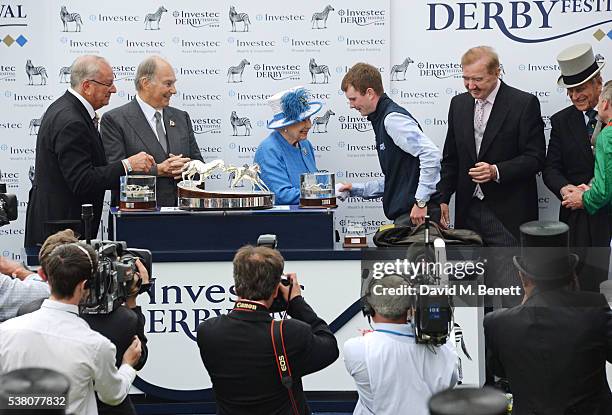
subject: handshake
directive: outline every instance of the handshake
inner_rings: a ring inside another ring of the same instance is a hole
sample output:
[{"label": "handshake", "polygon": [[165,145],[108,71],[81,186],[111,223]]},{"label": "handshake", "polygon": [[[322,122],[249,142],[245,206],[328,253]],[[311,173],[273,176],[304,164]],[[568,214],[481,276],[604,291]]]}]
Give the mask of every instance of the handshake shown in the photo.
[{"label": "handshake", "polygon": [[584,192],[590,189],[590,186],[585,184],[581,184],[577,186],[569,184],[563,187],[560,192],[562,197],[562,206],[573,210],[580,209],[584,208],[582,198]]}]

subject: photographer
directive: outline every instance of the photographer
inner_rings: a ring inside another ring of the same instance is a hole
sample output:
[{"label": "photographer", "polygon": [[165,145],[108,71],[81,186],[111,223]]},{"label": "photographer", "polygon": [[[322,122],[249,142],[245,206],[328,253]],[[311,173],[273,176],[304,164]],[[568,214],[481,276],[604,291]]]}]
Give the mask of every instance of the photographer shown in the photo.
[{"label": "photographer", "polygon": [[406,292],[409,285],[404,279],[396,275],[389,275],[377,280],[373,280],[365,298],[371,310],[374,331],[368,333],[361,337],[349,339],[344,343],[344,357],[347,370],[355,381],[359,398],[353,414],[358,415],[374,414],[379,415],[393,415],[398,414],[425,415],[429,414],[427,403],[429,398],[435,393],[455,385],[458,378],[458,357],[454,346],[449,342],[434,349],[429,345],[416,343],[414,327],[410,322],[414,311],[413,297],[406,294],[395,294],[395,292]]},{"label": "photographer", "polygon": [[46,270],[51,290],[51,297],[44,301],[40,309],[32,313],[12,319],[0,324],[0,374],[24,367],[38,367],[52,369],[64,374],[70,379],[71,386],[68,398],[67,412],[77,414],[97,414],[94,389],[101,400],[109,404],[119,404],[127,395],[136,374],[134,367],[141,357],[141,342],[136,336],[124,354],[120,369],[115,368],[115,346],[105,337],[89,328],[86,322],[78,316],[78,306],[82,299],[88,295],[88,286],[97,267],[97,256],[91,247],[72,243],[56,247],[49,256]]},{"label": "photographer", "polygon": [[[141,340],[141,357],[134,367],[137,371],[143,368],[148,356],[147,339],[144,333],[145,319],[140,307],[136,306],[136,299],[141,285],[149,283],[149,275],[145,267],[137,260],[138,272],[134,274],[134,279],[130,289],[130,293],[123,306],[116,307],[109,314],[81,314],[82,318],[87,322],[92,329],[100,333],[110,340],[116,346],[116,368],[120,367],[124,353],[129,347],[135,335]],[[41,267],[39,271],[44,278],[48,264],[50,252],[57,246],[79,242],[72,230],[66,229],[47,238],[40,251],[39,255]],[[135,415],[136,412],[129,395],[119,405],[113,406],[106,404],[96,397],[99,414],[104,415]],[[17,315],[22,315],[37,310],[41,307],[42,301],[38,300],[20,307]]]},{"label": "photographer", "polygon": [[[279,251],[266,247],[255,247],[247,245],[239,249],[233,260],[235,289],[238,298],[234,309],[228,314],[206,320],[197,328],[197,341],[203,362],[212,380],[219,415],[261,415],[280,414],[303,415],[311,413],[304,395],[301,378],[306,375],[321,370],[335,361],[338,355],[336,339],[325,322],[319,318],[302,297],[299,283],[295,274],[288,275],[291,285],[286,286],[281,283],[284,261]],[[281,381],[273,345],[275,337],[271,337],[271,327],[280,325],[270,315],[270,309],[279,292],[288,303],[288,313],[293,319],[284,320],[280,326],[287,362],[292,378],[291,386],[286,388]]]}]

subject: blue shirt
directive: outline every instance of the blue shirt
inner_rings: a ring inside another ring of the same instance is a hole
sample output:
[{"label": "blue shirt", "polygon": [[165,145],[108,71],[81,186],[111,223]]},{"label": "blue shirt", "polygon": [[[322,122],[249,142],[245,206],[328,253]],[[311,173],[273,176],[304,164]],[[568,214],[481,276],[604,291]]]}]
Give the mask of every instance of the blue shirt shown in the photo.
[{"label": "blue shirt", "polygon": [[260,177],[275,195],[275,204],[279,205],[298,204],[300,195],[300,177],[301,173],[316,172],[317,168],[312,146],[308,140],[299,141],[296,146],[292,146],[278,131],[274,131],[260,143],[255,154],[254,162],[260,165],[261,171]]}]

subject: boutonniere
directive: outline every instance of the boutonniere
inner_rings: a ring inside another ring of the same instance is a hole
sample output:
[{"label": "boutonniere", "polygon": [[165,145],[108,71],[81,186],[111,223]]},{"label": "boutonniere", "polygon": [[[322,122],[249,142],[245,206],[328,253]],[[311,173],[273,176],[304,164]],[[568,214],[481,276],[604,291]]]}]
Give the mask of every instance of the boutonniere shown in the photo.
[{"label": "boutonniere", "polygon": [[173,120],[169,120],[169,126],[171,127],[175,127],[176,124],[175,123]]}]

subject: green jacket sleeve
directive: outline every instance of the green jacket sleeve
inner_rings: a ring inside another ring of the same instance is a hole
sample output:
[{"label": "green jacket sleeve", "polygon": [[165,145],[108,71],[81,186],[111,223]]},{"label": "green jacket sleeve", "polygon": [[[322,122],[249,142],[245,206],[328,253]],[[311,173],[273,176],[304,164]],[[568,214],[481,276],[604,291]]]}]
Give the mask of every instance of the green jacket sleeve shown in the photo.
[{"label": "green jacket sleeve", "polygon": [[590,214],[594,214],[600,209],[608,204],[612,201],[612,127],[606,127],[601,132],[597,138],[596,145],[594,178],[591,184],[591,189],[587,191],[583,194],[583,204],[586,211]]}]

